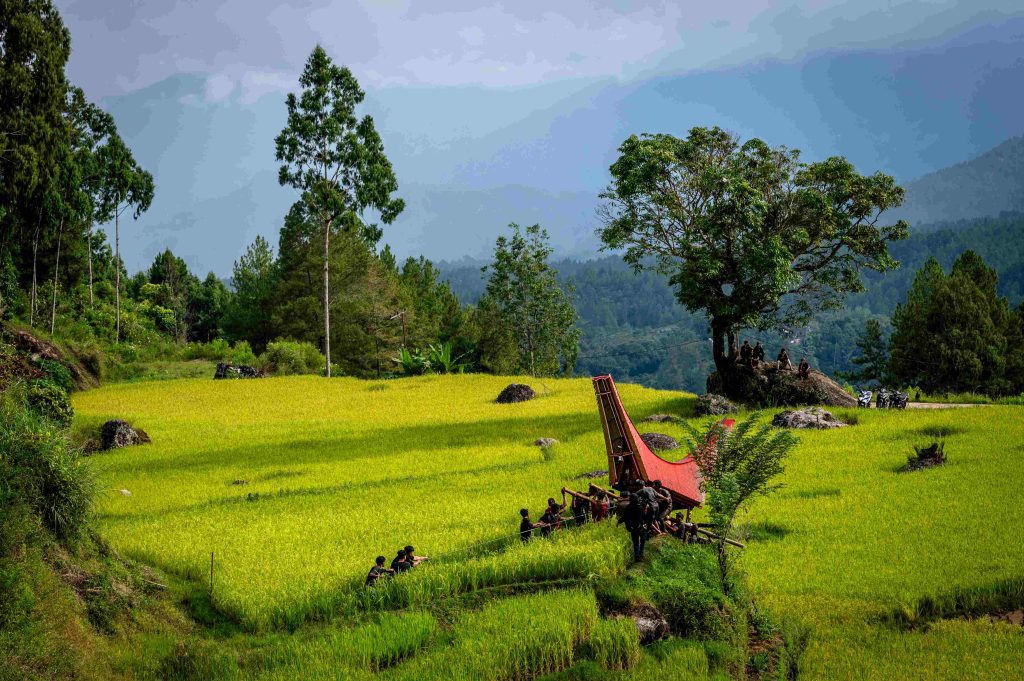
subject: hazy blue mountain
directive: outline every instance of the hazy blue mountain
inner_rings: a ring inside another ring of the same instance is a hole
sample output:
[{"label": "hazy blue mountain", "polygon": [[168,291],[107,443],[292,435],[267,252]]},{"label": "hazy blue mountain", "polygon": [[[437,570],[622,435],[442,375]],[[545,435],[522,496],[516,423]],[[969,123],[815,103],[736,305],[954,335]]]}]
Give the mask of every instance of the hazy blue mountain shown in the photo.
[{"label": "hazy blue mountain", "polygon": [[899,216],[908,220],[914,226],[930,229],[956,222],[1013,211],[1024,211],[1024,137],[1014,137],[977,157],[930,174],[907,184],[907,200],[898,212]]}]

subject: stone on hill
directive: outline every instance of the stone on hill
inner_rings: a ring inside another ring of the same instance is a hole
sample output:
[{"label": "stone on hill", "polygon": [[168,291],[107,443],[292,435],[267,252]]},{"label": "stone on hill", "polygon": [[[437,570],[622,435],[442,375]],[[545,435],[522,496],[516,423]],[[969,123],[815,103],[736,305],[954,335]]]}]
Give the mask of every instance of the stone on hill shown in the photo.
[{"label": "stone on hill", "polygon": [[670,634],[670,628],[668,622],[664,616],[658,609],[651,605],[645,603],[633,605],[627,614],[635,622],[641,644],[646,645],[665,638]]},{"label": "stone on hill", "polygon": [[[76,390],[83,390],[99,386],[99,379],[84,368],[77,358],[69,356],[53,343],[39,338],[26,331],[18,329],[8,329],[12,344],[19,352],[23,353],[36,362],[40,360],[49,360],[63,365],[68,371]],[[0,333],[5,329],[0,328]]]},{"label": "stone on hill", "polygon": [[697,416],[715,416],[736,413],[738,410],[737,406],[723,396],[712,393],[703,394],[696,398],[695,412]]},{"label": "stone on hill", "polygon": [[641,422],[648,423],[674,423],[679,421],[679,418],[675,416],[667,414],[654,414],[642,419]]},{"label": "stone on hill", "polygon": [[777,427],[799,429],[829,429],[848,426],[829,412],[819,407],[809,407],[798,410],[788,410],[776,414],[772,421],[772,425]]},{"label": "stone on hill", "polygon": [[535,440],[533,444],[538,447],[542,448],[546,448],[558,443],[559,442],[557,439],[548,437],[542,437]]},{"label": "stone on hill", "polygon": [[243,378],[261,378],[264,374],[254,367],[246,365],[235,365],[224,363],[218,363],[216,367],[214,379]]},{"label": "stone on hill", "polygon": [[766,362],[755,368],[739,365],[735,367],[732,390],[727,392],[717,372],[711,374],[707,381],[707,393],[734,394],[738,401],[757,406],[775,406],[816,404],[841,407],[856,407],[856,399],[825,374],[812,369],[807,378],[800,378],[795,370],[782,370],[776,362]]},{"label": "stone on hill", "polygon": [[124,420],[114,419],[103,424],[100,431],[101,440],[100,447],[102,451],[151,442],[149,436],[141,429],[134,428]]},{"label": "stone on hill", "polygon": [[644,433],[640,437],[647,446],[654,450],[671,450],[679,448],[678,442],[670,436],[658,433]]},{"label": "stone on hill", "polygon": [[534,390],[529,386],[524,384],[517,384],[513,383],[504,388],[497,397],[496,401],[503,404],[524,402],[534,398],[535,394]]}]

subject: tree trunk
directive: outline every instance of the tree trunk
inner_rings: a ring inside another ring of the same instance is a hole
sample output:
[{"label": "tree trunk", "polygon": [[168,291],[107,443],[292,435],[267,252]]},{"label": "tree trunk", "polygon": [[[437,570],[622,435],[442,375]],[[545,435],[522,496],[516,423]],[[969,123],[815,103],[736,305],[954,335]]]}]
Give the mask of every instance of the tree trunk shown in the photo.
[{"label": "tree trunk", "polygon": [[51,318],[50,333],[52,337],[55,330],[55,324],[56,302],[58,282],[59,266],[61,248],[62,232],[64,219],[62,217],[60,224],[58,234],[58,241],[54,271],[54,278],[52,295]]},{"label": "tree trunk", "polygon": [[326,361],[325,376],[331,377],[330,327],[329,300],[329,251],[330,221],[325,226],[324,253],[323,275],[324,277],[324,322],[325,326],[324,351]]},{"label": "tree trunk", "polygon": [[712,341],[713,359],[723,395],[731,399],[741,399],[742,395],[737,395],[735,387],[736,363],[735,357],[732,356],[731,347],[735,338],[735,334],[730,324],[720,321],[712,320],[711,326],[712,330]]},{"label": "tree trunk", "polygon": [[120,274],[121,264],[119,254],[119,210],[115,210],[115,290],[116,312],[116,326],[115,343],[120,343]]},{"label": "tree trunk", "polygon": [[93,260],[92,256],[93,240],[92,226],[90,225],[88,231],[88,266],[90,305],[90,309],[92,308],[94,303],[93,294]]},{"label": "tree trunk", "polygon": [[37,301],[37,258],[39,231],[38,224],[33,237],[33,255],[32,278],[32,282],[30,300],[30,327],[34,326],[34,317]]}]

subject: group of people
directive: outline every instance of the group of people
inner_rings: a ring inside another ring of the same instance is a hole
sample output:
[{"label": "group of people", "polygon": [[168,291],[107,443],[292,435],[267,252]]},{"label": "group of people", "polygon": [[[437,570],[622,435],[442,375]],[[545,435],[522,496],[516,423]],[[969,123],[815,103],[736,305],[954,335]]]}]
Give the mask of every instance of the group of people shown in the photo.
[{"label": "group of people", "polygon": [[[757,341],[753,347],[745,339],[737,350],[734,343],[731,354],[738,359],[739,363],[751,368],[756,368],[765,360],[765,352],[761,342]],[[783,346],[778,354],[777,360],[780,370],[787,371],[794,371],[793,365],[787,350]],[[802,379],[808,379],[810,368],[805,355],[800,361],[796,369],[798,377]]]},{"label": "group of people", "polygon": [[[545,509],[538,522],[531,521],[528,508],[519,509],[521,518],[519,533],[521,541],[527,543],[533,536],[535,530],[540,532],[542,537],[547,537],[554,531],[561,528],[570,519],[576,527],[591,521],[598,522],[606,519],[612,509],[612,502],[607,492],[592,484],[586,494],[563,488],[563,503],[558,503],[554,497],[548,499]],[[562,516],[567,507],[570,511],[570,516]],[[568,505],[566,499],[567,494],[572,500]]]},{"label": "group of people", "polygon": [[377,557],[366,578],[365,585],[369,587],[374,585],[382,579],[394,577],[399,574],[407,571],[429,559],[427,556],[417,556],[413,546],[408,545],[397,551],[397,555],[392,560],[389,567],[385,567],[386,557],[382,555]]},{"label": "group of people", "polygon": [[[629,481],[621,481],[616,486],[621,495],[615,496],[592,484],[586,494],[563,488],[563,502],[559,503],[553,498],[549,498],[544,512],[538,522],[533,522],[527,508],[520,509],[521,518],[519,532],[521,542],[528,543],[538,530],[543,538],[572,522],[574,526],[603,521],[615,513],[617,524],[624,525],[631,535],[634,558],[637,562],[643,559],[646,542],[651,537],[667,533],[685,541],[697,541],[696,525],[683,518],[678,512],[674,518],[670,516],[673,506],[672,494],[657,480],[649,482],[638,479]],[[566,495],[571,496],[572,502],[567,504],[565,500]],[[568,507],[570,515],[562,515]]]}]

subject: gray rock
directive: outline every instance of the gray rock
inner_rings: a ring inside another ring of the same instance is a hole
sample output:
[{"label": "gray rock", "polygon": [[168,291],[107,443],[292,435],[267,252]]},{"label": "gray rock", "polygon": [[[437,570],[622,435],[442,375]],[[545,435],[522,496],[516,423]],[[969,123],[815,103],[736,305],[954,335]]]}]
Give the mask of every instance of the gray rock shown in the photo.
[{"label": "gray rock", "polygon": [[529,386],[524,384],[517,384],[513,383],[504,388],[497,397],[496,401],[503,404],[524,402],[534,398],[536,394],[534,390]]},{"label": "gray rock", "polygon": [[133,445],[149,443],[151,441],[148,435],[141,429],[134,428],[124,420],[114,419],[103,424],[100,431],[100,448],[104,451]]},{"label": "gray rock", "polygon": [[534,445],[538,447],[545,448],[549,447],[560,442],[554,438],[545,437],[541,437],[534,441]]},{"label": "gray rock", "polygon": [[644,604],[634,606],[627,615],[635,622],[641,644],[646,645],[668,637],[670,630],[669,624],[661,612],[651,605]]},{"label": "gray rock", "polygon": [[659,433],[643,433],[641,438],[647,446],[654,450],[673,450],[679,447],[678,442],[670,436]]},{"label": "gray rock", "polygon": [[835,417],[829,412],[819,407],[808,407],[798,410],[789,410],[781,412],[775,415],[771,425],[782,428],[803,429],[829,429],[843,427],[848,425]]},{"label": "gray rock", "polygon": [[736,413],[738,410],[737,406],[723,396],[711,393],[698,396],[696,401],[695,412],[697,416],[715,416]]},{"label": "gray rock", "polygon": [[675,423],[680,420],[678,417],[667,414],[654,414],[642,419],[642,422],[649,423]]},{"label": "gray rock", "polygon": [[593,479],[600,478],[604,477],[608,475],[608,470],[596,470],[580,474],[577,478],[580,479]]}]

